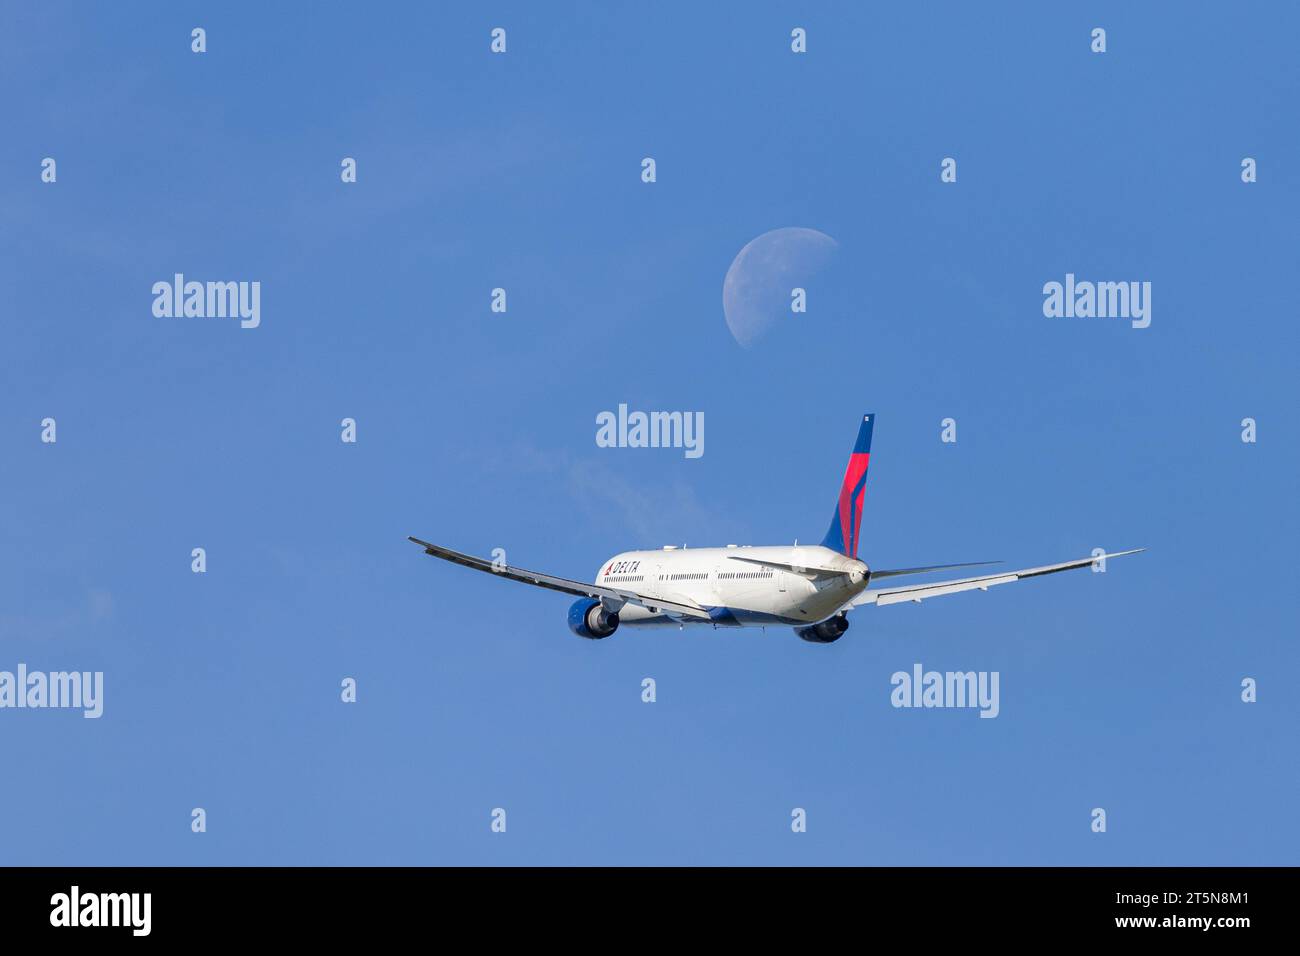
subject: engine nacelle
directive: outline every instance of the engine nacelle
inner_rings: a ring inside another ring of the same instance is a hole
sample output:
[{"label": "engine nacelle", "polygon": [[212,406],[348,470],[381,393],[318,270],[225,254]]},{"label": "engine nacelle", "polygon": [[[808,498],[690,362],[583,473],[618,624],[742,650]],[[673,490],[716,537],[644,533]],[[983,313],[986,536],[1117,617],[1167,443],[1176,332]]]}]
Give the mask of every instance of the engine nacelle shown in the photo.
[{"label": "engine nacelle", "polygon": [[600,639],[608,637],[614,633],[619,625],[619,614],[604,609],[600,601],[586,597],[575,602],[568,611],[568,626],[578,636],[589,639]]},{"label": "engine nacelle", "polygon": [[795,633],[804,641],[825,644],[831,643],[839,639],[849,627],[849,622],[845,614],[841,613],[833,617],[814,625],[795,629]]}]

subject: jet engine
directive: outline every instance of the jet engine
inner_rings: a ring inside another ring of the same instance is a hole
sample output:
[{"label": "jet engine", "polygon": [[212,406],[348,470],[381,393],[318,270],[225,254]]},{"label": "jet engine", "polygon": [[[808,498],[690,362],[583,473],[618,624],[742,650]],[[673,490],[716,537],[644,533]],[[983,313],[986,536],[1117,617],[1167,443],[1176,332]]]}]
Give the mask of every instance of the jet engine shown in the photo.
[{"label": "jet engine", "polygon": [[795,633],[803,640],[808,642],[826,644],[831,643],[839,639],[849,627],[849,622],[845,614],[841,613],[817,624],[806,627],[795,628]]},{"label": "jet engine", "polygon": [[575,602],[568,611],[568,626],[578,636],[589,639],[601,639],[611,636],[619,626],[619,614],[607,611],[597,599],[585,598]]}]

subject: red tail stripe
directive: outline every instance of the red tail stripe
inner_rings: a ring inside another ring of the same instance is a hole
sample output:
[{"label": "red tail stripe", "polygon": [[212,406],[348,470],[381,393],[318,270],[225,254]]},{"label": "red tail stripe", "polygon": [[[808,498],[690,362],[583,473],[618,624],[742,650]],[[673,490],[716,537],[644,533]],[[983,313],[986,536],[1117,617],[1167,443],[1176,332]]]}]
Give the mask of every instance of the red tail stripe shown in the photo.
[{"label": "red tail stripe", "polygon": [[856,554],[857,535],[859,531],[865,487],[859,489],[855,502],[853,492],[868,470],[870,453],[855,453],[851,455],[839,496],[838,508],[841,534],[845,549],[845,553],[851,556]]}]

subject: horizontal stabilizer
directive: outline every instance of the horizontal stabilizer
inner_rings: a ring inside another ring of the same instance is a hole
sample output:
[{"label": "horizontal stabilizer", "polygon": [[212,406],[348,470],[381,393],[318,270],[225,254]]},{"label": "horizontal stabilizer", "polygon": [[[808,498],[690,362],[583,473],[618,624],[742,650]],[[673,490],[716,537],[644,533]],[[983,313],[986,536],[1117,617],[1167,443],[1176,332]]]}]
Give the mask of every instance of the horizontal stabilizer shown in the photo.
[{"label": "horizontal stabilizer", "polygon": [[872,570],[870,579],[875,580],[884,578],[918,574],[951,569],[967,567],[987,566],[1000,563],[1000,561],[984,561],[909,568],[899,569]]},{"label": "horizontal stabilizer", "polygon": [[758,565],[790,571],[797,573],[805,573],[835,575],[850,573],[849,569],[845,568],[828,567],[780,562],[771,560],[733,555],[727,555],[730,559]]}]

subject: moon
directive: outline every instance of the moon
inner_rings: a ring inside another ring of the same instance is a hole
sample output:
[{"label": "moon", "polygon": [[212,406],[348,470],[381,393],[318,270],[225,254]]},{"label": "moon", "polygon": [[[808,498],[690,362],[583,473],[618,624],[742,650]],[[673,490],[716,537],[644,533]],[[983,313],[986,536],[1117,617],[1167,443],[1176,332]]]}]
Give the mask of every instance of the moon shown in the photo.
[{"label": "moon", "polygon": [[807,286],[808,281],[823,269],[839,246],[832,237],[814,229],[801,227],[784,227],[761,234],[742,248],[727,271],[723,284],[723,311],[731,334],[742,347],[749,348],[763,336],[778,319],[797,317],[791,312],[792,288]]}]

